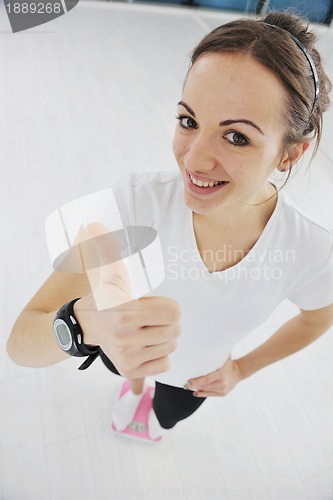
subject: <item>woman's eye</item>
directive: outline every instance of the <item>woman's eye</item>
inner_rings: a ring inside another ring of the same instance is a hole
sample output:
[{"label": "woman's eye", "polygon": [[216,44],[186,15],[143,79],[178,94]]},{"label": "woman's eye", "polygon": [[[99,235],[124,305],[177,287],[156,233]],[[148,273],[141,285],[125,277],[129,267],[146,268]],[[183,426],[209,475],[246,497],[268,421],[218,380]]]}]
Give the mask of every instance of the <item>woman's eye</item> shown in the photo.
[{"label": "woman's eye", "polygon": [[176,116],[176,119],[179,120],[180,125],[182,128],[189,129],[193,129],[197,128],[197,124],[195,120],[193,118],[186,116]]},{"label": "woman's eye", "polygon": [[249,142],[247,138],[241,134],[236,132],[230,132],[224,136],[230,143],[236,146],[245,146],[250,143]]}]

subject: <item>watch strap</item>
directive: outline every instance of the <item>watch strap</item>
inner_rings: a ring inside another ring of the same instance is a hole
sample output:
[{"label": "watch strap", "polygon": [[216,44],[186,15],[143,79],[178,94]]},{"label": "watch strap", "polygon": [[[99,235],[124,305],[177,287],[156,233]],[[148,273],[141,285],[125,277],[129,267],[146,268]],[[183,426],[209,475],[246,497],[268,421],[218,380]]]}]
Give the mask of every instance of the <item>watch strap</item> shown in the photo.
[{"label": "watch strap", "polygon": [[86,359],[78,368],[78,370],[84,370],[90,367],[90,366],[100,354],[100,349],[94,354],[90,354]]}]

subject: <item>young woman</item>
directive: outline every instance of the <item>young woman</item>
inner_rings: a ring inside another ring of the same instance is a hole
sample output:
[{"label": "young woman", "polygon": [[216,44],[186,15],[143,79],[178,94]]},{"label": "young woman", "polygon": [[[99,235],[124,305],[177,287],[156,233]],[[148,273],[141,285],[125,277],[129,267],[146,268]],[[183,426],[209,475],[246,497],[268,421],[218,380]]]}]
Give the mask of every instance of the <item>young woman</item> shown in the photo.
[{"label": "young woman", "polygon": [[[241,381],[261,369],[305,347],[325,332],[333,323],[333,235],[299,210],[269,179],[275,170],[285,172],[286,180],[313,140],[317,149],[320,141],[323,112],[328,108],[330,83],[322,67],[314,36],[297,16],[273,12],[263,19],[242,19],[220,26],[207,35],[194,50],[178,108],[177,124],[173,144],[173,150],[179,169],[175,171],[128,175],[116,183],[113,188],[125,226],[148,226],[157,229],[164,255],[166,276],[162,284],[150,295],[98,312],[86,275],[54,272],[27,305],[15,323],[7,347],[9,355],[17,363],[34,367],[51,365],[69,357],[58,346],[53,337],[53,323],[57,310],[66,303],[65,310],[75,317],[86,345],[99,346],[102,360],[110,370],[126,378],[114,409],[112,429],[120,434],[150,441],[159,441],[163,433],[194,412],[209,396],[225,396]],[[242,337],[262,323],[285,298],[299,306],[299,314],[284,324],[262,345],[238,360],[230,356],[233,347]],[[155,391],[144,384],[145,376],[155,377]],[[98,235],[101,228],[97,225],[89,229],[91,238]],[[117,279],[110,275],[108,285],[117,286]]]}]

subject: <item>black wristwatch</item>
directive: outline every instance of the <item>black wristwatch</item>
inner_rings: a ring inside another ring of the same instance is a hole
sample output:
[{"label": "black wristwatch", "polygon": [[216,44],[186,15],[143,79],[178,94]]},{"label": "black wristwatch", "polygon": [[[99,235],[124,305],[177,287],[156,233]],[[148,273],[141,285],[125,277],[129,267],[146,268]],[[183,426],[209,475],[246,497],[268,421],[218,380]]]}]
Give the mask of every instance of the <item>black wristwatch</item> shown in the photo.
[{"label": "black wristwatch", "polygon": [[54,334],[58,346],[64,351],[73,356],[80,357],[88,356],[88,358],[78,369],[82,370],[88,368],[100,353],[100,347],[85,344],[83,340],[83,332],[75,316],[73,307],[75,303],[80,298],[76,298],[62,306],[57,313],[53,326]]}]

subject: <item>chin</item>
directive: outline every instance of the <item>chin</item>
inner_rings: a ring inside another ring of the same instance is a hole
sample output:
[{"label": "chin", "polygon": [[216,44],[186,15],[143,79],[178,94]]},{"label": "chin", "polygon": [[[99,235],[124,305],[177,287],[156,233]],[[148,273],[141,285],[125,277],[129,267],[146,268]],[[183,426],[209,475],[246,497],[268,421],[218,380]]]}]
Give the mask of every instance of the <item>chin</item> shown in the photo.
[{"label": "chin", "polygon": [[186,194],[185,193],[185,198],[184,200],[187,207],[194,212],[198,214],[205,214],[215,209],[216,207],[209,206],[201,201],[197,200],[194,199]]}]

